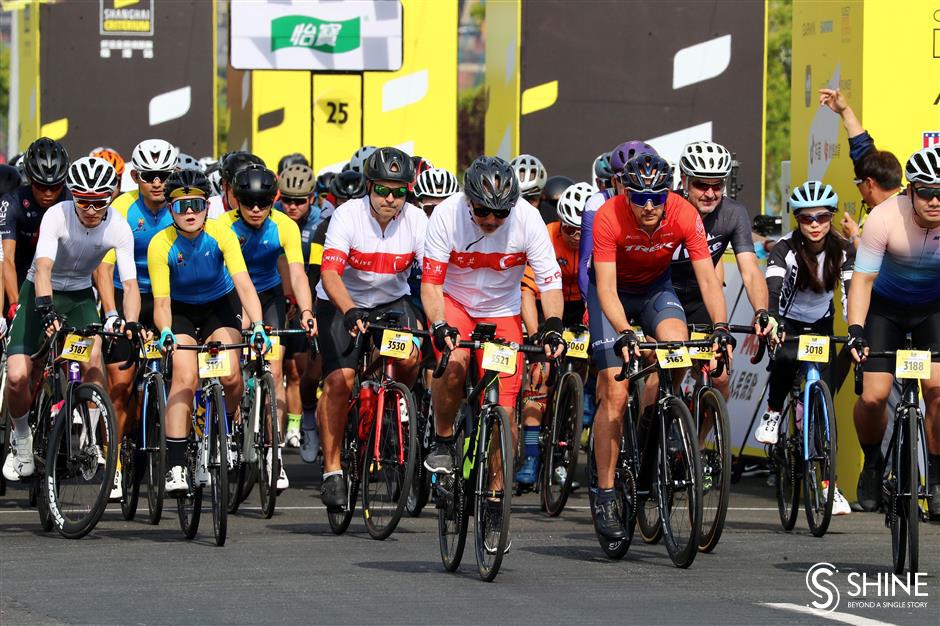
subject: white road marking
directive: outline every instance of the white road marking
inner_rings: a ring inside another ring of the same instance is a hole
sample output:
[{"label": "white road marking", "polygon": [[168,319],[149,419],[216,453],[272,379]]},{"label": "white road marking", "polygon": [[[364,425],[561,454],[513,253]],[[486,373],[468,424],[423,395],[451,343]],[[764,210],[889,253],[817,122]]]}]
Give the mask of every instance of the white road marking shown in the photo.
[{"label": "white road marking", "polygon": [[781,610],[804,614],[837,622],[848,624],[855,626],[892,626],[891,622],[885,622],[838,611],[827,612],[810,607],[789,603],[759,603],[759,605]]}]

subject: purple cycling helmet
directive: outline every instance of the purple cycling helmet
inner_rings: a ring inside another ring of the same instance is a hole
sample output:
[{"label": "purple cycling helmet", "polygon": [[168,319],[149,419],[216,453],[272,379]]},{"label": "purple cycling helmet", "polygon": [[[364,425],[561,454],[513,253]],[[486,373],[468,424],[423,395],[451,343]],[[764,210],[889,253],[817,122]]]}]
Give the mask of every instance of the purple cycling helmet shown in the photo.
[{"label": "purple cycling helmet", "polygon": [[610,160],[610,166],[615,174],[622,172],[625,164],[638,154],[649,154],[658,155],[655,149],[645,142],[635,140],[626,142],[620,144],[611,151]]}]

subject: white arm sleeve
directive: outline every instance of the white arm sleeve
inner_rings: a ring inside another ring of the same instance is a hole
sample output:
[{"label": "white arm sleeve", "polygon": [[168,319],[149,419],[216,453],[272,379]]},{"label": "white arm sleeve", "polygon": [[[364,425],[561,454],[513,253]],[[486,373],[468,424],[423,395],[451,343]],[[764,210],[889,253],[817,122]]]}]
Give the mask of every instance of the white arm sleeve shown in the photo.
[{"label": "white arm sleeve", "polygon": [[561,271],[546,227],[539,214],[533,209],[532,213],[527,211],[526,220],[526,255],[528,264],[534,272],[538,289],[543,292],[562,289],[562,282]]},{"label": "white arm sleeve", "polygon": [[114,228],[115,234],[114,249],[116,252],[116,259],[119,274],[123,283],[137,278],[134,254],[134,242],[133,235],[127,222],[123,220],[116,220],[109,226]]}]

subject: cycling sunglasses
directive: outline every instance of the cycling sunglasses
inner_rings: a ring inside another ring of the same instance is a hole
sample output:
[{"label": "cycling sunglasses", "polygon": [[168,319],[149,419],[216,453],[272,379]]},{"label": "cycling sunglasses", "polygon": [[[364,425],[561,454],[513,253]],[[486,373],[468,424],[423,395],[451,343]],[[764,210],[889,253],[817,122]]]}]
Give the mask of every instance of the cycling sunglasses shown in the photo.
[{"label": "cycling sunglasses", "polygon": [[194,198],[185,198],[172,201],[171,206],[172,211],[177,214],[185,214],[191,210],[194,213],[201,213],[207,209],[207,202],[206,198],[196,197]]},{"label": "cycling sunglasses", "polygon": [[717,192],[724,190],[725,185],[724,181],[717,183],[710,183],[700,180],[691,180],[690,185],[697,190],[703,192],[710,190]]},{"label": "cycling sunglasses", "polygon": [[795,216],[799,223],[805,225],[809,225],[815,222],[822,224],[826,224],[832,221],[833,213],[827,211],[827,212],[816,214],[805,214],[801,213]]},{"label": "cycling sunglasses", "polygon": [[572,238],[580,238],[581,234],[581,230],[579,227],[568,225],[562,225],[561,230],[564,234]]},{"label": "cycling sunglasses", "polygon": [[96,212],[102,212],[109,206],[111,202],[110,198],[97,199],[93,200],[88,200],[77,198],[73,198],[73,202],[78,209],[87,211],[89,208]]},{"label": "cycling sunglasses", "polygon": [[283,205],[300,206],[304,204],[308,201],[308,197],[288,197],[281,195],[281,201]]},{"label": "cycling sunglasses", "polygon": [[640,192],[630,191],[629,196],[630,202],[635,205],[643,208],[649,201],[655,206],[660,206],[665,204],[668,196],[668,192]]},{"label": "cycling sunglasses", "polygon": [[920,198],[924,200],[929,201],[933,198],[940,199],[940,188],[922,187],[914,187],[913,190],[916,195]]},{"label": "cycling sunglasses", "polygon": [[139,178],[145,182],[151,184],[158,178],[162,181],[165,182],[172,173],[172,171],[164,170],[155,170],[153,171],[138,171]]},{"label": "cycling sunglasses", "polygon": [[472,206],[472,211],[475,216],[481,218],[486,218],[491,214],[498,219],[506,219],[510,214],[510,209],[492,209],[485,207]]},{"label": "cycling sunglasses", "polygon": [[372,191],[378,196],[384,198],[391,194],[392,194],[394,198],[404,198],[408,192],[408,187],[405,186],[394,188],[378,184],[373,184]]},{"label": "cycling sunglasses", "polygon": [[37,191],[42,192],[49,193],[53,192],[58,193],[63,187],[65,183],[60,183],[53,185],[46,185],[34,182],[33,181],[32,185]]}]

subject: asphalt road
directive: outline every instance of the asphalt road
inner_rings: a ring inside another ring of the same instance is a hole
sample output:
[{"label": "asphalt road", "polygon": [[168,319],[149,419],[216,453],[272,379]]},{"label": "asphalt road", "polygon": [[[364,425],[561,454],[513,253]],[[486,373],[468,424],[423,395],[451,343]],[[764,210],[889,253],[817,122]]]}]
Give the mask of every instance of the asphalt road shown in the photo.
[{"label": "asphalt road", "polygon": [[[622,562],[606,560],[594,536],[585,489],[575,493],[561,518],[549,519],[539,511],[537,496],[529,494],[513,501],[512,547],[494,584],[479,582],[470,539],[459,573],[447,574],[440,564],[433,508],[417,519],[405,518],[393,536],[384,542],[370,540],[358,515],[345,537],[332,535],[319,499],[319,472],[290,451],[286,459],[293,486],[278,499],[278,511],[271,520],[260,519],[254,492],[246,509],[230,519],[227,545],[214,547],[208,510],[196,541],[183,540],[171,501],[159,526],[123,521],[114,504],[91,536],[75,541],[39,532],[37,514],[26,506],[25,491],[13,486],[0,501],[0,624],[238,624],[253,623],[460,624],[533,623],[748,624],[767,623],[936,624],[940,599],[940,524],[921,524],[921,563],[928,576],[920,577],[919,596],[899,592],[893,597],[876,597],[875,580],[890,568],[890,538],[881,515],[856,513],[835,519],[824,539],[812,538],[802,517],[793,532],[781,531],[772,492],[761,476],[745,478],[735,488],[722,540],[714,554],[700,554],[688,571],[674,568],[663,546],[635,542]],[[825,617],[806,611],[815,599],[806,586],[807,569],[820,562],[830,563],[838,570],[826,581],[839,591],[839,605]],[[864,599],[852,594],[862,573],[870,583]]]}]

